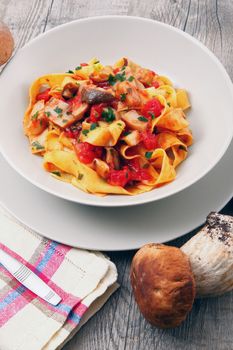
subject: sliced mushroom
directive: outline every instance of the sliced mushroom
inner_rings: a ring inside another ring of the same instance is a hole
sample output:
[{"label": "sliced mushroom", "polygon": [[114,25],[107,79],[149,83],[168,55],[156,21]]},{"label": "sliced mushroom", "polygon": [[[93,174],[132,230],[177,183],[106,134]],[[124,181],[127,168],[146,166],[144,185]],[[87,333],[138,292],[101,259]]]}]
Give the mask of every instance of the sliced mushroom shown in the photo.
[{"label": "sliced mushroom", "polygon": [[155,74],[154,72],[148,69],[140,67],[135,73],[135,77],[142,83],[150,86],[152,84]]},{"label": "sliced mushroom", "polygon": [[106,161],[109,166],[116,170],[119,170],[120,168],[120,159],[119,154],[116,149],[115,149],[112,147],[106,147]]},{"label": "sliced mushroom", "polygon": [[124,120],[126,124],[127,124],[129,128],[134,130],[143,131],[147,129],[148,123],[145,119],[139,117],[141,117],[135,110],[131,110],[127,112],[122,112],[121,115],[122,120]]},{"label": "sliced mushroom", "polygon": [[85,102],[89,104],[108,103],[112,102],[114,100],[114,96],[109,92],[101,88],[87,88],[83,87],[81,95],[82,95],[82,102]]},{"label": "sliced mushroom", "polygon": [[93,161],[93,168],[102,178],[106,179],[108,175],[109,171],[109,167],[107,163],[101,160],[102,159],[95,158]]},{"label": "sliced mushroom", "polygon": [[39,93],[42,93],[51,88],[49,84],[42,84],[41,86],[40,84]]},{"label": "sliced mushroom", "polygon": [[88,109],[88,105],[85,103],[81,103],[81,105],[77,105],[77,107],[74,107],[72,113],[72,114],[75,119],[75,121],[77,121],[81,119],[82,119],[83,115],[87,110]]},{"label": "sliced mushroom", "polygon": [[74,106],[72,112],[73,113],[69,112],[70,106],[69,104],[61,100],[55,98],[51,98],[47,103],[45,107],[45,113],[50,121],[56,125],[62,128],[65,128],[72,124],[76,121],[80,120],[83,116],[88,107],[88,105],[83,103],[78,103],[77,106]]},{"label": "sliced mushroom", "polygon": [[74,97],[77,93],[79,88],[76,84],[70,83],[66,84],[63,88],[62,93],[62,97],[66,100],[67,100]]},{"label": "sliced mushroom", "polygon": [[128,81],[122,81],[124,82],[117,83],[116,86],[116,97],[121,100],[122,96],[125,96],[125,102],[128,107],[135,108],[139,108],[141,104],[141,97],[139,92],[135,85],[135,84],[133,81],[132,83]]},{"label": "sliced mushroom", "polygon": [[46,128],[48,124],[48,121],[44,113],[45,109],[45,105],[43,100],[39,100],[34,105],[30,115],[30,119],[27,128],[27,133],[30,135],[36,136],[41,134]]},{"label": "sliced mushroom", "polygon": [[182,246],[181,249],[189,258],[196,282],[197,296],[199,297],[203,297],[220,295],[233,289],[233,217],[212,212],[208,215],[206,223],[202,230]]}]

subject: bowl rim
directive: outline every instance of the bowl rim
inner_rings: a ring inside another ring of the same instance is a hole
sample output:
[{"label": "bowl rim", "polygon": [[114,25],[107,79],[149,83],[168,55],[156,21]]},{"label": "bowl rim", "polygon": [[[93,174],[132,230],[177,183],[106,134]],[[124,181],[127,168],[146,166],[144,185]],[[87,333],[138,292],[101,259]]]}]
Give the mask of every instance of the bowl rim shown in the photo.
[{"label": "bowl rim", "polygon": [[[213,158],[209,165],[193,179],[191,179],[185,183],[185,185],[181,188],[174,189],[167,193],[162,194],[157,198],[153,198],[153,196],[146,198],[142,198],[142,194],[134,196],[114,195],[107,195],[107,197],[100,197],[90,194],[91,198],[84,198],[80,200],[77,195],[77,199],[72,198],[68,195],[63,195],[38,181],[32,179],[19,168],[14,163],[8,156],[0,143],[0,149],[3,156],[12,167],[15,170],[24,178],[37,187],[53,195],[63,199],[85,205],[105,207],[118,207],[139,205],[163,199],[176,194],[191,186],[202,178],[211,171],[223,156],[228,148],[233,137],[233,128],[231,134],[225,140],[217,157]],[[76,19],[66,23],[61,24],[40,34],[28,42],[21,48],[20,47],[4,67],[0,75],[1,77],[5,74],[7,66],[10,66],[12,62],[16,59],[18,53],[23,51],[42,38],[47,36],[49,33],[58,31],[65,27],[71,26],[77,23],[97,21],[101,21],[107,19],[115,19],[131,21],[139,21],[142,23],[155,23],[160,26],[176,32],[190,41],[203,50],[216,64],[220,70],[230,92],[233,100],[233,84],[224,66],[211,50],[204,45],[204,44],[194,37],[180,29],[168,24],[152,19],[143,17],[122,15],[106,15],[102,16],[91,16],[86,18]],[[114,198],[122,198],[116,202],[109,201],[105,202],[104,199],[109,197]]]}]

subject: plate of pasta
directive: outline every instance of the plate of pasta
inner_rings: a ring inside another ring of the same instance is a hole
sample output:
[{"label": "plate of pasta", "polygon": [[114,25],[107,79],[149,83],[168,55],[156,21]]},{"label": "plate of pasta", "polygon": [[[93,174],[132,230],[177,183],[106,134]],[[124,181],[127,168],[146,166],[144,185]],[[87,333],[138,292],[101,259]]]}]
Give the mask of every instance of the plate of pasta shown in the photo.
[{"label": "plate of pasta", "polygon": [[[5,87],[0,104],[0,116],[2,123],[0,147],[6,159],[25,178],[42,189],[59,197],[83,204],[106,206],[119,206],[139,204],[157,200],[173,195],[196,182],[215,166],[226,150],[232,138],[233,91],[231,81],[223,67],[214,55],[200,43],[188,35],[174,28],[154,21],[130,17],[110,16],[76,21],[56,28],[36,38],[16,54],[0,78],[0,86]],[[216,81],[221,88],[221,94],[217,92]],[[189,50],[189,59],[183,54]],[[151,44],[151,34],[156,47]],[[95,36],[90,34],[95,30]]]}]

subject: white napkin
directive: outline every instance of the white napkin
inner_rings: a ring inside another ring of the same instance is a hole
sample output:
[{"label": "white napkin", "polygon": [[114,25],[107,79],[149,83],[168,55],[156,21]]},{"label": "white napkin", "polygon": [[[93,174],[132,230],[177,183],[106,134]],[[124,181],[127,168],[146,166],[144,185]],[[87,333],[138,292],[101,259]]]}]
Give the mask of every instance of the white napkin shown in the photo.
[{"label": "white napkin", "polygon": [[62,297],[61,303],[55,307],[47,303],[25,288],[18,282],[0,265],[0,350],[48,350],[61,349],[64,345],[80,328],[88,319],[98,311],[114,291],[118,288],[116,266],[100,252],[90,252],[70,247],[41,237],[14,219],[1,208],[0,213],[0,248],[32,269]]}]

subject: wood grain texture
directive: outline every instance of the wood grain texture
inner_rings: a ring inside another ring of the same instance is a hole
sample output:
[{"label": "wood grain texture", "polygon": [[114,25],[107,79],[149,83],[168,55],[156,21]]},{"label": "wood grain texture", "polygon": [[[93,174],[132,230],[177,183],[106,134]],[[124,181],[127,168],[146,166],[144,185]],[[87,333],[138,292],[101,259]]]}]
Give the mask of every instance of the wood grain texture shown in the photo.
[{"label": "wood grain texture", "polygon": [[[29,40],[48,29],[75,19],[90,16],[113,15],[131,15],[152,18],[175,26],[189,33],[201,41],[214,52],[224,65],[233,79],[233,37],[232,32],[233,0],[100,0],[0,0],[0,19],[6,22],[12,30],[15,39],[16,49],[22,46]],[[229,350],[233,349],[232,341],[233,327],[233,292],[218,298],[195,301],[193,309],[185,323],[177,329],[169,330],[159,330],[152,327],[147,323],[140,314],[133,298],[129,280],[130,263],[134,252],[117,252],[108,254],[117,265],[121,287],[101,310],[79,332],[64,348],[64,350],[142,350],[146,349],[171,350],[184,350],[188,349]],[[169,243],[180,247],[194,232]],[[233,214],[233,200],[223,209],[223,213]],[[193,67],[198,71],[199,67]]]}]

